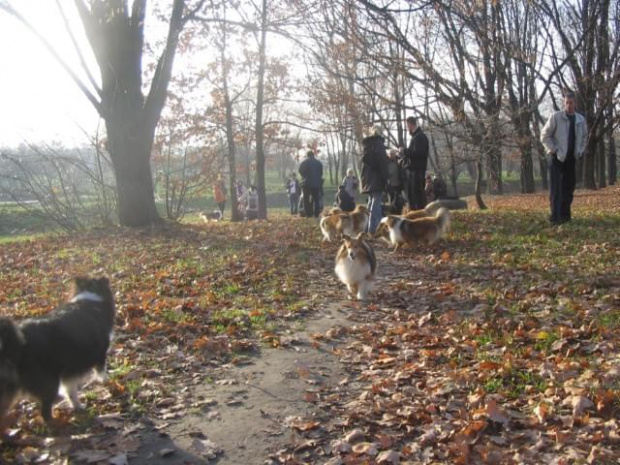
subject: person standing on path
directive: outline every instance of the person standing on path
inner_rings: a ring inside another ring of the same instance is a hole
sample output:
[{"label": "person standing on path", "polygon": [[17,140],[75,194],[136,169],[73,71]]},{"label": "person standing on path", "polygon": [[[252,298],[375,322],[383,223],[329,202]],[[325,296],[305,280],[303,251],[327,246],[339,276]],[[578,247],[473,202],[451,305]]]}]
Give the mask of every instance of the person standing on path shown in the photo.
[{"label": "person standing on path", "polygon": [[410,142],[408,148],[400,148],[401,158],[401,165],[405,172],[405,186],[409,207],[412,211],[422,209],[426,206],[425,195],[425,174],[427,166],[429,151],[429,143],[426,135],[417,124],[417,119],[411,116],[406,119],[408,130],[411,136]]},{"label": "person standing on path", "polygon": [[291,173],[287,182],[286,187],[289,200],[290,211],[291,215],[296,215],[298,212],[298,208],[300,193],[300,187],[296,177],[296,173]]},{"label": "person standing on path", "polygon": [[315,158],[314,150],[308,150],[306,157],[301,163],[298,171],[301,177],[301,185],[303,196],[304,211],[306,217],[319,217],[321,211],[320,202],[320,197],[323,180],[323,166],[321,162]]},{"label": "person standing on path", "polygon": [[385,140],[382,135],[382,129],[378,126],[374,126],[369,130],[369,135],[362,140],[362,149],[363,147],[361,178],[361,192],[368,195],[368,201],[369,219],[367,229],[367,233],[374,234],[383,216],[382,206],[383,193],[385,189],[388,177],[388,166],[387,151],[385,145]]},{"label": "person standing on path", "polygon": [[541,132],[541,141],[547,152],[550,178],[550,208],[551,212],[549,220],[552,224],[561,224],[571,221],[571,208],[576,182],[576,176],[575,169],[576,159],[582,157],[585,151],[587,139],[587,126],[584,116],[576,112],[575,94],[571,91],[566,91],[564,97],[564,109],[553,113],[548,119]]}]

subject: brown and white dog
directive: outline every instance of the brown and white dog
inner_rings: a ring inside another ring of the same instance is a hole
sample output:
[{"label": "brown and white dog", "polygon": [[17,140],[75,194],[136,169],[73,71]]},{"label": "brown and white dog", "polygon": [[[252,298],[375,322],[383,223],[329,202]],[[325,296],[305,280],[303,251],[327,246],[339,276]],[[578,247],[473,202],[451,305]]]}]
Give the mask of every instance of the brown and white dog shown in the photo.
[{"label": "brown and white dog", "polygon": [[335,265],[335,272],[342,283],[346,285],[349,293],[351,297],[355,297],[359,300],[365,300],[368,293],[371,289],[376,271],[376,259],[374,251],[371,245],[364,240],[364,234],[359,234],[357,237],[353,238],[345,234],[343,237],[343,242],[336,256]]},{"label": "brown and white dog", "polygon": [[402,216],[407,219],[415,219],[435,216],[438,210],[441,206],[441,203],[439,201],[435,201],[428,204],[424,209],[416,210],[410,210],[405,212]]},{"label": "brown and white dog", "polygon": [[394,252],[405,244],[413,245],[415,243],[420,242],[431,245],[441,238],[445,234],[450,222],[450,213],[448,209],[442,207],[437,210],[436,216],[430,217],[426,217],[414,219],[408,219],[404,217],[396,216],[387,216],[382,219],[375,235],[387,239],[391,245],[395,246]]},{"label": "brown and white dog", "polygon": [[211,221],[219,221],[223,218],[222,212],[218,209],[216,209],[212,212],[208,212],[204,211],[199,214],[199,216],[205,223],[209,223]]},{"label": "brown and white dog", "polygon": [[361,233],[366,229],[369,217],[369,213],[367,207],[363,205],[359,205],[351,212],[338,212],[322,217],[320,221],[320,227],[324,237],[322,241],[332,241],[336,240],[343,235],[354,237]]}]

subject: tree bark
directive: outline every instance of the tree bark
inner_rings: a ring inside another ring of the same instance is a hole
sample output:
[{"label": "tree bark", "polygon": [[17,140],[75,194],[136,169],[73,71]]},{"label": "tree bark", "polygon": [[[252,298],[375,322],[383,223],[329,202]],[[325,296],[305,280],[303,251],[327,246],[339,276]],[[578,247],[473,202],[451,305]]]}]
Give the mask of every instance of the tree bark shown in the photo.
[{"label": "tree bark", "polygon": [[608,155],[607,159],[608,167],[608,183],[610,186],[616,184],[617,174],[617,155],[614,135],[612,129],[608,133]]},{"label": "tree bark", "polygon": [[264,91],[264,86],[266,62],[266,42],[267,26],[266,22],[267,16],[267,0],[262,0],[261,25],[261,37],[259,45],[258,89],[257,90],[256,115],[256,123],[255,127],[256,133],[256,169],[258,196],[258,216],[261,220],[267,218],[265,174],[264,132],[263,121]]},{"label": "tree bark", "polygon": [[488,209],[482,197],[482,184],[483,177],[482,173],[483,173],[482,163],[479,159],[476,163],[476,173],[475,194],[475,198],[478,206],[482,211]]},{"label": "tree bark", "polygon": [[101,104],[98,110],[106,124],[109,151],[114,166],[118,195],[118,216],[121,225],[139,227],[161,221],[155,205],[154,187],[151,174],[150,160],[154,135],[166,98],[166,94],[171,75],[173,61],[183,23],[182,17],[185,0],[174,0],[165,49],[158,61],[147,97],[142,94],[142,61],[144,25],[146,6],[146,0],[134,0],[130,13],[124,0],[93,1],[89,10],[83,0],[74,0],[101,72]]}]

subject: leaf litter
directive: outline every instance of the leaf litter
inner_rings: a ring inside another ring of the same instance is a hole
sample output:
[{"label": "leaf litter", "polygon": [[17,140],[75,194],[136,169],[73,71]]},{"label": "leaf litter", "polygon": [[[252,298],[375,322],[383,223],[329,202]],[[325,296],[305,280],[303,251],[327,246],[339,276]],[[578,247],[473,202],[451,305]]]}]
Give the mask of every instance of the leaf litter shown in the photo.
[{"label": "leaf litter", "polygon": [[[310,417],[293,417],[283,426],[297,437],[269,457],[270,463],[431,463],[612,463],[619,459],[620,330],[620,249],[616,231],[620,225],[617,187],[600,193],[577,191],[574,222],[555,229],[545,224],[547,201],[544,195],[492,198],[490,212],[454,212],[453,228],[447,239],[430,248],[415,247],[395,253],[375,242],[381,271],[370,303],[344,302],[344,291],[331,273],[336,245],[322,244],[315,224],[305,219],[278,218],[243,225],[247,234],[237,237],[238,224],[176,225],[145,231],[123,230],[95,231],[81,236],[8,243],[0,252],[3,265],[0,307],[3,315],[25,318],[43,314],[62,301],[67,280],[74,275],[99,273],[111,276],[118,304],[117,337],[110,357],[111,381],[90,391],[87,415],[56,409],[61,429],[51,432],[43,425],[33,404],[25,400],[16,405],[15,425],[0,447],[3,463],[131,463],[141,444],[135,433],[154,427],[143,421],[148,417],[164,432],[168,421],[181,421],[190,409],[217,418],[217,406],[208,398],[195,398],[196,388],[221,366],[240,366],[265,345],[291,351],[295,341],[286,336],[286,328],[314,313],[322,302],[336,302],[346,310],[353,324],[312,334],[317,346],[329,347],[345,366],[340,383],[303,394],[320,412]],[[207,437],[194,437],[190,451],[207,462],[226,453]],[[212,381],[222,388],[235,389],[235,382],[225,375]],[[175,456],[176,448],[161,448],[161,457]],[[596,228],[597,221],[605,221],[605,228]]]}]

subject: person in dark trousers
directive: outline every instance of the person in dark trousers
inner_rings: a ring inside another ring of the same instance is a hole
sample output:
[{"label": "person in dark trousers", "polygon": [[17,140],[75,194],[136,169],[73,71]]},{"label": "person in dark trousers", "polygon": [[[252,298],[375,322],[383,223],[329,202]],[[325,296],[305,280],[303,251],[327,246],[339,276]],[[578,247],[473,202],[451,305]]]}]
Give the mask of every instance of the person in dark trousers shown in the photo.
[{"label": "person in dark trousers", "polygon": [[547,152],[550,178],[550,204],[551,214],[549,219],[552,224],[562,224],[571,220],[571,208],[576,182],[575,165],[576,159],[582,156],[585,151],[587,139],[587,127],[585,119],[582,115],[576,112],[575,94],[568,90],[564,96],[564,109],[553,113],[548,119],[541,132],[541,141]]},{"label": "person in dark trousers", "polygon": [[294,215],[298,213],[298,209],[300,193],[300,187],[299,183],[296,178],[296,173],[291,173],[287,182],[286,187],[289,200],[290,210],[291,215]]},{"label": "person in dark trousers", "polygon": [[423,209],[426,205],[424,187],[425,189],[425,174],[427,166],[429,151],[429,145],[428,138],[417,124],[417,119],[411,115],[406,121],[408,130],[411,136],[410,142],[408,148],[401,148],[401,165],[405,172],[405,187],[410,210],[416,210]]},{"label": "person in dark trousers", "polygon": [[323,166],[321,162],[316,159],[313,151],[309,150],[305,158],[301,163],[298,170],[301,177],[301,186],[303,197],[304,211],[306,217],[318,217],[321,211],[320,204],[320,196],[323,179]]},{"label": "person in dark trousers", "polygon": [[385,190],[388,177],[388,162],[385,141],[382,135],[382,129],[378,126],[374,126],[369,130],[369,135],[362,140],[362,149],[363,147],[361,178],[361,192],[368,195],[368,202],[369,218],[367,232],[371,234],[375,233],[383,214],[382,198]]}]

